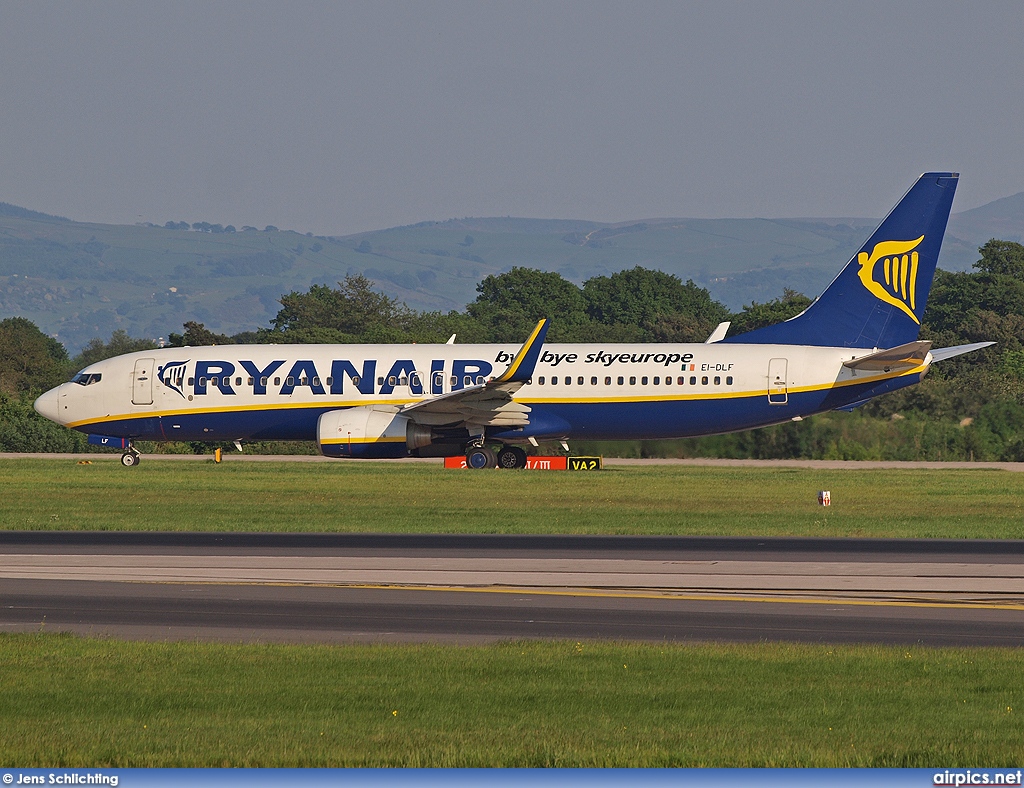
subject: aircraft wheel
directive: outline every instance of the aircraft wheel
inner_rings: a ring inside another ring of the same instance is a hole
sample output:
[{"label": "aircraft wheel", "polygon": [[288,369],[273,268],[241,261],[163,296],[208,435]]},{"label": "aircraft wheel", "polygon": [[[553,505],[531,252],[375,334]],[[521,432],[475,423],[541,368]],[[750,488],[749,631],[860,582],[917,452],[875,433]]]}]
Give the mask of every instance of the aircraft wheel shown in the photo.
[{"label": "aircraft wheel", "polygon": [[490,449],[486,447],[474,448],[467,452],[466,459],[467,468],[475,469],[492,468],[497,467],[497,459],[495,453]]},{"label": "aircraft wheel", "polygon": [[139,454],[132,452],[126,452],[120,457],[121,464],[126,467],[134,467],[138,465],[141,458]]},{"label": "aircraft wheel", "polygon": [[526,464],[527,453],[521,448],[513,446],[505,446],[498,452],[497,457],[498,467],[502,468],[513,469],[524,468]]}]

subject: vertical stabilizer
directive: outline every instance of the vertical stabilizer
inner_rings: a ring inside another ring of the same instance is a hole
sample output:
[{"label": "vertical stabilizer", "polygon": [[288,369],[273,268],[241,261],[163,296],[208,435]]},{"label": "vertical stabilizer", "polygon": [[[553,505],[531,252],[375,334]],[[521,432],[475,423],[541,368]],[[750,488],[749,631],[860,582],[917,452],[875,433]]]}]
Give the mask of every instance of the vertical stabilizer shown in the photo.
[{"label": "vertical stabilizer", "polygon": [[917,339],[958,179],[958,173],[924,173],[881,223],[861,249],[822,294],[801,314],[784,322],[728,338],[724,342],[760,344],[785,344],[869,348],[892,348]]}]

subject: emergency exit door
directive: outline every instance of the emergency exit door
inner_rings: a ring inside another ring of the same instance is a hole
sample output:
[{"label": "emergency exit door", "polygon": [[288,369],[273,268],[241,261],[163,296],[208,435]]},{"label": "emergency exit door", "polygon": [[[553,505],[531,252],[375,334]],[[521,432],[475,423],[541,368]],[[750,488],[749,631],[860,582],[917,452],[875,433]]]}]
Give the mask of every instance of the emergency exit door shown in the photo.
[{"label": "emergency exit door", "polygon": [[154,359],[138,359],[136,363],[133,376],[133,390],[132,403],[139,405],[153,405],[153,383]]},{"label": "emergency exit door", "polygon": [[788,392],[787,375],[788,361],[784,358],[774,358],[769,360],[768,377],[768,399],[769,403],[779,405],[788,403]]}]

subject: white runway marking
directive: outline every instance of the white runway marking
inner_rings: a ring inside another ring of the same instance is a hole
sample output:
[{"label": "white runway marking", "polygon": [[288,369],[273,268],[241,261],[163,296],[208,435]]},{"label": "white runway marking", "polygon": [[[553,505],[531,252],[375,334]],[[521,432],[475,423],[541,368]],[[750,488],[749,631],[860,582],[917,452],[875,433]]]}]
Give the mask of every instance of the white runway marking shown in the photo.
[{"label": "white runway marking", "polygon": [[811,595],[839,598],[908,598],[1006,602],[1024,600],[1024,564],[988,563],[832,561],[760,561],[756,560],[678,561],[628,559],[383,557],[337,556],[53,554],[0,554],[0,578],[22,579],[176,583],[219,583],[445,587],[513,587],[543,589],[621,589],[684,592],[757,593],[775,596]]}]

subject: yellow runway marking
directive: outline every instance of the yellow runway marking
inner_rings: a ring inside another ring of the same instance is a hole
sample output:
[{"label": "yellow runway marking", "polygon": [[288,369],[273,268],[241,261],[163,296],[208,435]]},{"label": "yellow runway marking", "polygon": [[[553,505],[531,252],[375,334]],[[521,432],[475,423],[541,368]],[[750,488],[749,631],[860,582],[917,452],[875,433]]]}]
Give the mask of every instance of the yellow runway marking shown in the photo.
[{"label": "yellow runway marking", "polygon": [[368,590],[434,591],[489,594],[624,599],[634,599],[793,604],[954,609],[980,609],[1024,611],[1024,603],[1008,603],[977,601],[948,602],[871,599],[799,598],[772,596],[707,595],[690,593],[610,591],[500,587],[479,587],[385,584],[355,584],[333,583],[191,581],[127,581],[136,583],[176,585],[247,586],[337,588]]}]

